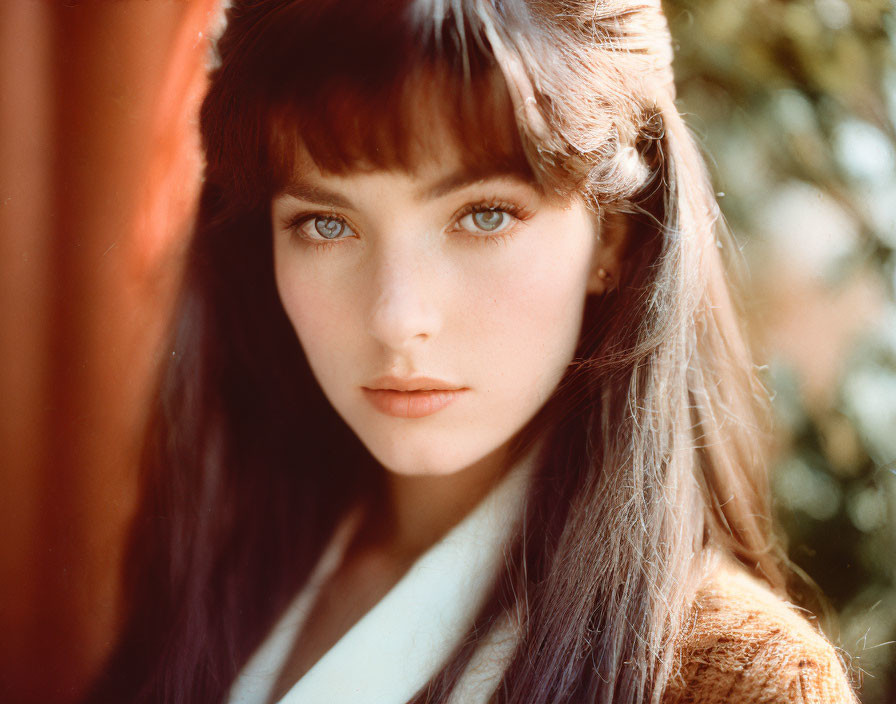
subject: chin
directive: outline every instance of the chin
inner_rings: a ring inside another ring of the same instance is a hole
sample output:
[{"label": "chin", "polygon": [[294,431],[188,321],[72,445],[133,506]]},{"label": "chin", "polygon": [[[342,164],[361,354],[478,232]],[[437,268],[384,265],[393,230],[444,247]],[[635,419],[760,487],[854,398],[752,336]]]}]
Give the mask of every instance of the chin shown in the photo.
[{"label": "chin", "polygon": [[396,449],[375,449],[368,446],[375,459],[386,469],[393,473],[405,476],[441,476],[453,474],[463,470],[476,460],[467,461],[457,456],[456,452],[439,452],[439,447],[433,445],[416,453],[406,446]]},{"label": "chin", "polygon": [[473,474],[500,474],[503,464],[502,459],[510,440],[494,436],[464,437],[464,433],[425,433],[418,436],[406,432],[395,435],[377,436],[358,436],[376,460],[387,470],[398,475],[410,477],[416,476],[423,477],[447,476],[471,470]]},{"label": "chin", "polygon": [[362,440],[375,459],[388,471],[403,476],[446,476],[460,472],[476,464],[490,453],[490,448],[458,447],[458,443],[445,443],[434,441],[415,443],[405,438],[397,438],[395,442],[367,442]]}]

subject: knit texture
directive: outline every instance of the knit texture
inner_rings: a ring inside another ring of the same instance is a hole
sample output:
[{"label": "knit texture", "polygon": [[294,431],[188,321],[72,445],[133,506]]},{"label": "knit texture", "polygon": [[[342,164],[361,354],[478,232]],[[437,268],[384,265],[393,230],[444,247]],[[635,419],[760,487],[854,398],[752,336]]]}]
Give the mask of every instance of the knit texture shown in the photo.
[{"label": "knit texture", "polygon": [[669,680],[663,704],[857,704],[857,699],[848,681],[843,663],[831,643],[790,604],[778,597],[765,585],[731,562],[724,561],[699,591],[689,620],[682,632],[677,645],[677,673]]}]

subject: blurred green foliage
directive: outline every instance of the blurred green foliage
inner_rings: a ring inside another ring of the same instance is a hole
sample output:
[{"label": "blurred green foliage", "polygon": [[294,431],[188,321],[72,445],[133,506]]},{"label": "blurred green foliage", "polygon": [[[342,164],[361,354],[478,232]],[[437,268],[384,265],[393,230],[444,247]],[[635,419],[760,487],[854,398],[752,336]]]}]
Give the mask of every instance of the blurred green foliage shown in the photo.
[{"label": "blurred green foliage", "polygon": [[896,702],[896,531],[896,7],[893,0],[669,0],[664,3],[675,40],[679,105],[710,159],[723,210],[752,270],[764,268],[782,239],[790,242],[782,249],[834,296],[859,279],[881,294],[873,319],[846,347],[829,400],[821,402],[806,393],[805,370],[774,349],[767,350],[768,384],[773,391],[781,443],[773,478],[779,518],[788,536],[791,558],[817,582],[838,614],[839,625],[830,633],[863,673],[862,700],[865,704]]}]

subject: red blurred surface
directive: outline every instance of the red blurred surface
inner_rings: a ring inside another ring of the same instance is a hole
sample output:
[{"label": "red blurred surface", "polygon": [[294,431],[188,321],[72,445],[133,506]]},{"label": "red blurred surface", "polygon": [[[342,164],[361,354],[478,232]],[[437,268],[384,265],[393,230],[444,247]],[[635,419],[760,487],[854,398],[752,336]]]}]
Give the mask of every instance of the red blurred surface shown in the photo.
[{"label": "red blurred surface", "polygon": [[179,253],[198,188],[200,162],[195,122],[208,52],[206,33],[215,16],[216,0],[56,3],[16,0],[0,5],[0,367],[0,631],[0,702],[75,702],[111,644],[118,618],[117,582],[122,540],[134,501],[136,447],[152,371],[178,265]]}]

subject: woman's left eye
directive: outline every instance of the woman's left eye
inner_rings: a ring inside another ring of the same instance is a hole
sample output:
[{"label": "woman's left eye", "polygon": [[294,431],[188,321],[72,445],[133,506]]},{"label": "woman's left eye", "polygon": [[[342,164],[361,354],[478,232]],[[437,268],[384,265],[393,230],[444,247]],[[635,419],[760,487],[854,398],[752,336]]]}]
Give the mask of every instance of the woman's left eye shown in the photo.
[{"label": "woman's left eye", "polygon": [[467,214],[460,218],[459,225],[469,232],[476,234],[481,233],[487,233],[492,234],[500,232],[504,230],[511,224],[513,217],[509,212],[496,208],[489,208],[474,211]]}]

